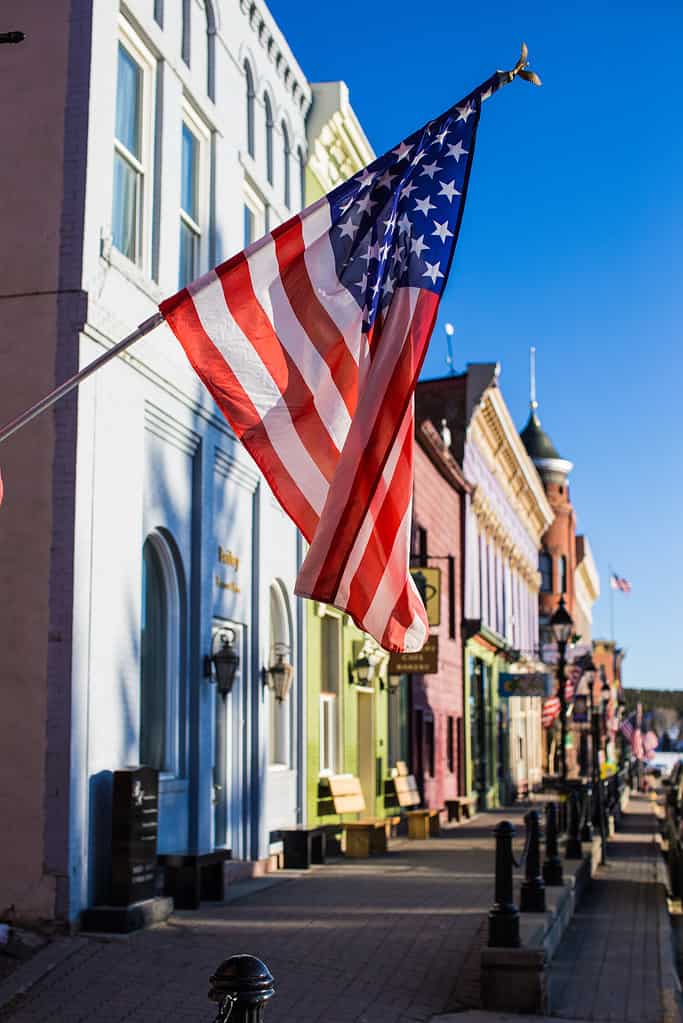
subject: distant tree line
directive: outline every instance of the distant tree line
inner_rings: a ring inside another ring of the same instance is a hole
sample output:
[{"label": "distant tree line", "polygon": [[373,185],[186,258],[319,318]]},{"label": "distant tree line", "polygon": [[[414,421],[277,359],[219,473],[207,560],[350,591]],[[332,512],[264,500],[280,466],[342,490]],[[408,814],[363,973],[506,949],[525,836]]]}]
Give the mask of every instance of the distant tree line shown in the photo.
[{"label": "distant tree line", "polygon": [[623,690],[627,713],[635,711],[640,701],[644,712],[653,712],[658,708],[675,710],[679,716],[683,716],[683,690],[666,690],[626,688]]}]

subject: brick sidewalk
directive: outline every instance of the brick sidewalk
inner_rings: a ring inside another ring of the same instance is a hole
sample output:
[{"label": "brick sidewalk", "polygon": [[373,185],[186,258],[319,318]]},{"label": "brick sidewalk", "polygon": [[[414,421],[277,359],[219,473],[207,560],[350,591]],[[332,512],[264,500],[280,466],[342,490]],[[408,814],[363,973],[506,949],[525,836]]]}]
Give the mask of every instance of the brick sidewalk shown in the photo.
[{"label": "brick sidewalk", "polygon": [[551,984],[553,1015],[590,1021],[618,1021],[622,1023],[660,1023],[664,1020],[679,1018],[675,1004],[671,935],[662,880],[661,857],[655,838],[657,827],[654,804],[643,794],[633,794],[620,830],[608,845],[608,865],[600,869],[593,881],[590,893],[581,904],[563,940],[552,967]]},{"label": "brick sidewalk", "polygon": [[[204,903],[198,912],[176,912],[168,924],[146,932],[110,940],[82,937],[64,940],[39,955],[54,956],[54,969],[35,983],[39,964],[25,964],[34,971],[28,992],[0,1013],[0,1018],[15,1023],[191,1023],[211,1023],[214,1008],[207,998],[208,979],[222,959],[241,951],[262,957],[274,975],[277,994],[267,1008],[265,1023],[414,1023],[477,1004],[480,948],[486,933],[486,915],[493,897],[493,826],[504,817],[520,823],[524,810],[497,813],[487,813],[428,842],[393,841],[389,856],[366,861],[337,861],[301,874],[280,873],[267,881],[232,887],[231,901],[221,904]],[[566,1018],[651,1023],[672,1019],[661,1009],[662,961],[662,891],[657,882],[653,808],[643,797],[634,797],[624,831],[611,843],[610,866],[601,873],[560,949],[554,971],[556,1012]],[[502,1020],[510,1017],[466,1013],[451,1020]]]},{"label": "brick sidewalk", "polygon": [[175,912],[167,925],[115,940],[78,939],[80,946],[0,1017],[19,1023],[49,1020],[53,1023],[176,1023],[181,1020],[210,1023],[213,1007],[207,1000],[208,979],[223,958],[238,952],[249,952],[265,960],[275,977],[277,995],[268,1006],[267,1023],[290,1021],[337,1023],[411,1023],[424,1020],[452,1005],[457,984],[476,985],[473,970],[487,912],[493,899],[493,825],[503,817],[519,820],[524,810],[487,813],[428,842],[393,841],[388,856],[365,861],[338,861],[297,875],[274,874],[272,885],[238,900],[220,904],[204,903],[198,912]]}]

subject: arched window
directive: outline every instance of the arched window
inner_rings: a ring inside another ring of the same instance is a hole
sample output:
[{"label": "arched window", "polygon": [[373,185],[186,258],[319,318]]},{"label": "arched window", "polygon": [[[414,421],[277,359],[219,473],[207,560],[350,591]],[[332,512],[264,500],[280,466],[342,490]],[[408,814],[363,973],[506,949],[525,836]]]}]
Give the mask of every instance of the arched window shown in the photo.
[{"label": "arched window", "polygon": [[[274,766],[289,766],[291,762],[293,699],[291,689],[289,696],[282,702],[277,700],[273,691],[268,689],[269,741],[269,763]],[[293,661],[292,628],[290,609],[285,589],[280,582],[276,581],[270,585],[270,602],[269,663],[274,663],[278,652],[283,652],[291,664]]]},{"label": "arched window", "polygon": [[273,184],[274,179],[273,162],[273,118],[272,105],[268,94],[264,92],[265,128],[265,134],[266,168],[267,178],[270,184]]},{"label": "arched window", "polygon": [[289,135],[285,122],[283,120],[281,125],[283,140],[283,165],[284,169],[283,188],[283,197],[285,206],[289,209],[291,205],[290,165],[290,159],[291,153]]},{"label": "arched window", "polygon": [[299,181],[300,191],[300,205],[303,210],[306,204],[305,173],[305,159],[301,147],[298,147],[298,154]]},{"label": "arched window", "polygon": [[559,559],[559,592],[564,595],[567,591],[567,558],[563,554]]},{"label": "arched window", "polygon": [[553,593],[552,580],[552,560],[549,554],[544,551],[539,555],[539,569],[541,576],[541,592],[548,593]]},{"label": "arched window", "polygon": [[177,561],[169,543],[161,533],[156,532],[147,537],[143,549],[141,627],[140,735],[139,750],[140,763],[174,775],[180,773],[180,684],[182,657],[184,618],[184,600],[178,574]]},{"label": "arched window", "polygon": [[255,121],[255,101],[254,80],[252,71],[249,62],[245,60],[244,64],[244,68],[246,83],[246,118],[247,140],[247,148],[249,155],[253,158],[255,155],[255,133],[254,129]]}]

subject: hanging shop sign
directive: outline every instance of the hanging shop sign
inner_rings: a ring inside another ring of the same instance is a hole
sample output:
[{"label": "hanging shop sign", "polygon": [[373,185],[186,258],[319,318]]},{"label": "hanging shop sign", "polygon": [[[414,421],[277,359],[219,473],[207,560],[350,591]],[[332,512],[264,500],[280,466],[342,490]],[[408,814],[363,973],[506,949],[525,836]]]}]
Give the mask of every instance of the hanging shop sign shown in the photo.
[{"label": "hanging shop sign", "polygon": [[429,626],[440,626],[441,592],[441,569],[430,567],[413,567],[410,571],[427,612]]},{"label": "hanging shop sign", "polygon": [[438,674],[438,635],[430,635],[422,649],[418,652],[391,654],[389,660],[388,674],[398,675],[403,674]]},{"label": "hanging shop sign", "polygon": [[523,696],[527,697],[536,696],[546,697],[551,695],[553,682],[552,677],[549,673],[540,672],[518,673],[505,673],[501,672],[498,677],[499,681],[499,693],[502,698],[507,698],[513,696]]}]

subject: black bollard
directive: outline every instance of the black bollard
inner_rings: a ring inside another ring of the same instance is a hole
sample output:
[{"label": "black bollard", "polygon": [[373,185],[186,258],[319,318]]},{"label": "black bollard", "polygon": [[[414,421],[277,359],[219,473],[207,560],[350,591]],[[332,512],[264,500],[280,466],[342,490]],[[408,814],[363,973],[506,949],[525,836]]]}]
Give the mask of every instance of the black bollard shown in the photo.
[{"label": "black bollard", "polygon": [[563,884],[562,863],[559,854],[558,843],[557,806],[553,801],[546,805],[546,839],[545,843],[546,857],[543,866],[543,878],[547,886],[559,886]]},{"label": "black bollard", "polygon": [[262,1023],[265,1003],[274,995],[274,984],[272,975],[266,965],[256,957],[247,954],[233,955],[222,963],[210,979],[209,999],[219,1004],[218,1012],[215,1023],[226,1023],[229,1017],[231,1023]]},{"label": "black bollard", "polygon": [[519,921],[519,912],[513,901],[513,866],[512,839],[514,835],[514,828],[509,821],[501,821],[494,830],[496,843],[495,852],[495,903],[489,914],[489,930],[488,945],[492,947],[517,948],[520,944]]},{"label": "black bollard", "polygon": [[522,912],[537,912],[542,913],[546,911],[545,886],[541,873],[540,838],[541,832],[539,814],[537,810],[530,810],[524,817],[528,836],[528,844],[525,868],[525,879],[521,885],[520,908]]},{"label": "black bollard", "polygon": [[583,790],[583,809],[582,813],[583,819],[580,836],[582,842],[592,842],[593,838],[593,829],[591,820],[592,808],[592,790],[590,785],[586,785]]},{"label": "black bollard", "polygon": [[565,859],[581,859],[583,855],[580,836],[580,815],[578,793],[572,790],[569,797],[569,820],[567,837],[565,847]]}]

